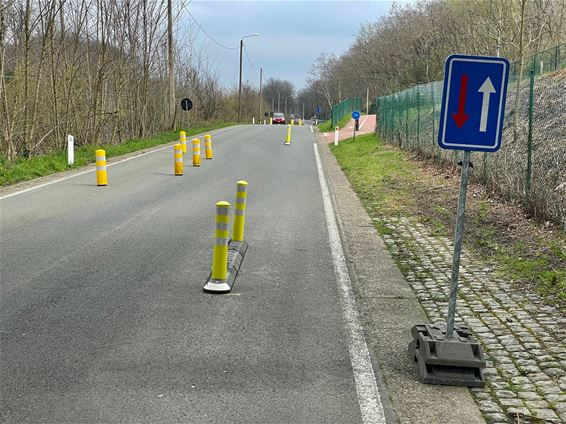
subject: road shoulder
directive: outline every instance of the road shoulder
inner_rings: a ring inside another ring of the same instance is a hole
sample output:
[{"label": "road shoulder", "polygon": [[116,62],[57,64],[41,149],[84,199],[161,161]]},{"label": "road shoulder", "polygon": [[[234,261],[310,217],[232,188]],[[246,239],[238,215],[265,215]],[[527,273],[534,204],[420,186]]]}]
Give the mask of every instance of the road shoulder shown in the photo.
[{"label": "road shoulder", "polygon": [[364,328],[368,346],[373,355],[375,369],[379,373],[378,380],[384,382],[391,405],[401,423],[436,422],[461,424],[485,423],[482,415],[467,388],[426,385],[419,382],[416,368],[407,353],[407,345],[411,338],[410,329],[414,324],[427,322],[426,316],[414,293],[393,261],[369,217],[329,149],[322,135],[317,132],[316,137],[338,220],[350,274],[354,288],[360,319]]}]

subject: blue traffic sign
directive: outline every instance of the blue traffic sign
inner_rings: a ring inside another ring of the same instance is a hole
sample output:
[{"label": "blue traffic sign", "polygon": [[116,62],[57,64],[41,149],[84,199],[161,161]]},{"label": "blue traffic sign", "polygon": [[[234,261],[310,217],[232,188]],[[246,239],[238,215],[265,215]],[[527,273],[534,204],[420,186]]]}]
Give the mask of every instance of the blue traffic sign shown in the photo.
[{"label": "blue traffic sign", "polygon": [[500,149],[505,108],[507,86],[509,70],[509,62],[506,58],[460,55],[451,55],[446,60],[443,92],[439,128],[438,141],[441,148],[462,150],[494,152]]},{"label": "blue traffic sign", "polygon": [[321,107],[319,106],[317,106],[316,111],[317,114],[320,114],[321,112]]},{"label": "blue traffic sign", "polygon": [[359,111],[353,111],[352,114],[352,119],[356,120],[359,119],[361,115]]}]

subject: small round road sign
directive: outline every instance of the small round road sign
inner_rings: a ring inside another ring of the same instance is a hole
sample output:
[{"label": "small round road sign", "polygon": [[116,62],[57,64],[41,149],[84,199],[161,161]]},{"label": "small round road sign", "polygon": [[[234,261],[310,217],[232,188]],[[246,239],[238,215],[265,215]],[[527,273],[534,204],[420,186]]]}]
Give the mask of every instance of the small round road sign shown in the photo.
[{"label": "small round road sign", "polygon": [[354,120],[358,120],[359,119],[361,115],[359,111],[353,111],[352,113],[352,117]]},{"label": "small round road sign", "polygon": [[185,98],[181,100],[181,107],[184,111],[188,111],[192,109],[193,105],[192,101],[189,98]]}]

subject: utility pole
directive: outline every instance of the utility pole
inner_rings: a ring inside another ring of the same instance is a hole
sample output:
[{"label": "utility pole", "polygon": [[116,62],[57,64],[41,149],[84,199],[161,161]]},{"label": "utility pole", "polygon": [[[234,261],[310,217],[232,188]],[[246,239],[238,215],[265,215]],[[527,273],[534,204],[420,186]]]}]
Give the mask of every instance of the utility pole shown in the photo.
[{"label": "utility pole", "polygon": [[239,81],[239,85],[238,106],[238,117],[237,121],[239,124],[241,117],[241,100],[242,80],[242,63],[243,43],[243,37],[240,41],[240,56]]},{"label": "utility pole", "polygon": [[169,116],[171,124],[171,129],[175,129],[176,114],[175,85],[174,64],[174,60],[173,53],[174,55],[173,36],[173,21],[172,4],[172,0],[168,0],[168,5],[167,3],[168,11],[168,24],[167,28],[168,36],[168,60],[169,104]]},{"label": "utility pole", "polygon": [[305,117],[305,102],[303,102],[302,107],[302,118],[304,121]]},{"label": "utility pole", "polygon": [[262,68],[260,68],[260,74],[259,93],[259,104],[258,119],[261,121],[262,100]]}]

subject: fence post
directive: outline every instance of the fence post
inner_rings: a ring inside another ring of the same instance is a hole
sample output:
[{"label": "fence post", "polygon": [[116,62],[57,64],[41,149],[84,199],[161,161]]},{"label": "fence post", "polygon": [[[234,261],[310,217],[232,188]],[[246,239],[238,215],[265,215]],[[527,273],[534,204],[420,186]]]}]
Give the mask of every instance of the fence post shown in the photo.
[{"label": "fence post", "polygon": [[421,149],[420,148],[420,89],[418,85],[417,86],[417,150]]},{"label": "fence post", "polygon": [[405,134],[406,138],[405,141],[408,145],[409,141],[409,134],[408,117],[408,113],[409,109],[408,104],[409,106],[408,95],[408,91],[406,91],[405,94]]},{"label": "fence post", "polygon": [[432,133],[431,131],[432,137],[432,146],[431,155],[434,159],[435,138],[435,114],[436,114],[434,90],[434,82],[432,82],[428,84],[432,85],[431,86],[432,106]]},{"label": "fence post", "polygon": [[535,72],[536,72],[533,68],[530,73],[530,85],[529,100],[528,123],[528,129],[527,162],[526,189],[526,193],[527,201],[529,201],[530,197],[532,178],[532,152],[533,148],[532,143],[533,116],[534,104],[534,94]]}]

